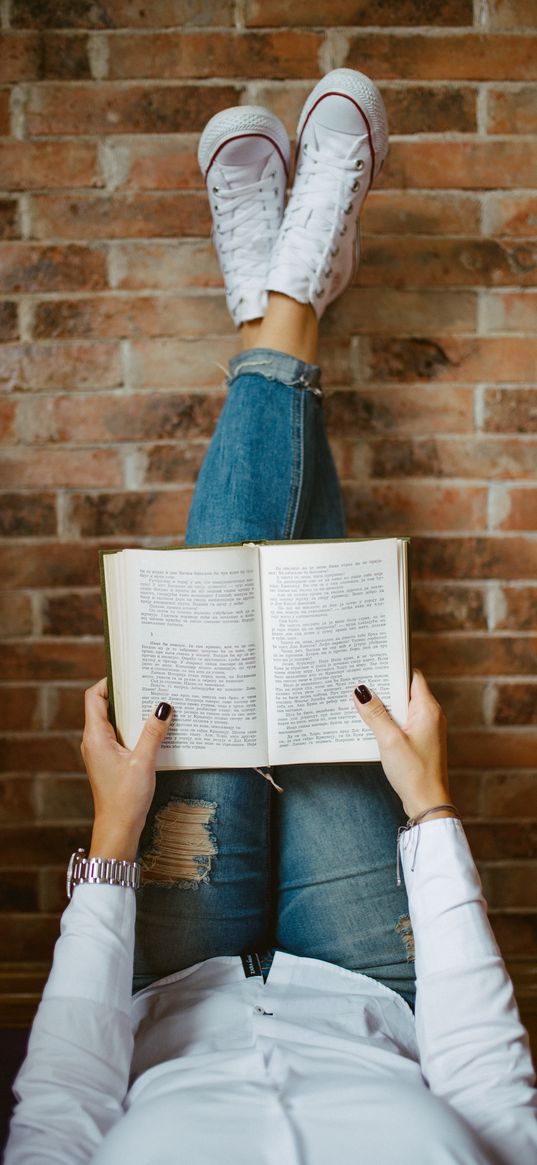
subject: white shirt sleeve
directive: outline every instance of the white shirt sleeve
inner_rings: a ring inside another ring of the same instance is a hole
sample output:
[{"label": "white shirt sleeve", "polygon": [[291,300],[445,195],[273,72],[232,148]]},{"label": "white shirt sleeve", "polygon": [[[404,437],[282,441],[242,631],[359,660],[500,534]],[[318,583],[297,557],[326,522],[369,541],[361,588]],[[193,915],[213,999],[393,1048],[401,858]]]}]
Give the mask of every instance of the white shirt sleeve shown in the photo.
[{"label": "white shirt sleeve", "polygon": [[56,945],[52,969],[32,1028],[27,1055],[13,1086],[18,1103],[14,1112],[3,1165],[76,1165],[90,1161],[106,1132],[121,1118],[127,1089],[133,1045],[130,1016],[136,899],[133,890],[105,885],[80,885],[73,891],[73,897],[62,918],[61,935]]},{"label": "white shirt sleeve", "polygon": [[480,880],[462,825],[455,817],[426,821],[401,835],[401,856],[415,941],[417,991],[415,1019],[423,1074],[432,1091],[449,1102],[480,1135],[496,1162],[534,1165],[537,1160],[537,1096],[527,1034],[521,1023],[511,983],[490,926]]}]

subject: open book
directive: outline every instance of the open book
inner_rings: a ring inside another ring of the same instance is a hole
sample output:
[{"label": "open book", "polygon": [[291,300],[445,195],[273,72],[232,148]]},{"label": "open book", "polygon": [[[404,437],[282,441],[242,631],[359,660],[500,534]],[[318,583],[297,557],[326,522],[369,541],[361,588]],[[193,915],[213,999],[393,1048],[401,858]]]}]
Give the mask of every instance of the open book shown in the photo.
[{"label": "open book", "polygon": [[101,570],[109,662],[109,688],[112,715],[120,741],[134,748],[144,720],[160,699],[174,706],[174,720],[159,754],[157,769],[255,767],[316,762],[355,762],[379,759],[377,744],[353,707],[352,692],[359,679],[371,684],[400,723],[407,717],[409,684],[408,539],[344,540],[312,542],[272,542],[173,550],[133,549],[101,552]]}]

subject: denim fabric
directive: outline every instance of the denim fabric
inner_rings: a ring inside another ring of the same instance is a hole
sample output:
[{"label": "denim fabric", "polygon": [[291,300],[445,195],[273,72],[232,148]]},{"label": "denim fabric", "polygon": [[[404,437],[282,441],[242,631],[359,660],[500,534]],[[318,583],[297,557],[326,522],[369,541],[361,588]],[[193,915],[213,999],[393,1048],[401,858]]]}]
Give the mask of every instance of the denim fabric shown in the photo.
[{"label": "denim fabric", "polygon": [[[148,882],[138,893],[134,988],[215,956],[258,951],[265,979],[276,949],[300,956],[321,959],[373,977],[399,993],[412,1007],[414,1002],[414,967],[409,950],[408,904],[404,886],[397,887],[395,873],[397,827],[406,820],[398,798],[389,785],[379,764],[333,765],[279,766],[273,776],[285,791],[281,795],[254,770],[184,771],[161,773],[141,843],[142,852],[151,845],[156,813],[171,801],[192,801],[217,805],[211,829],[217,851],[203,880],[161,885]],[[324,429],[319,369],[281,353],[255,348],[231,361],[229,394],[198,479],[190,513],[186,541],[188,545],[297,538],[339,538],[346,534],[340,487]]]}]

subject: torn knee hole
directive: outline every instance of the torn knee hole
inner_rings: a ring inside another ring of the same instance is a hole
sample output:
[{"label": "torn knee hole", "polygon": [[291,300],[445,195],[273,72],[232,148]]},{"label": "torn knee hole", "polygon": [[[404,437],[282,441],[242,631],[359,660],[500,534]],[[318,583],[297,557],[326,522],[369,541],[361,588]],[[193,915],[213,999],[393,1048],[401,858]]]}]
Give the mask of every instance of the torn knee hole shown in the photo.
[{"label": "torn knee hole", "polygon": [[141,856],[142,879],[144,883],[152,882],[170,886],[179,882],[191,883],[193,889],[196,883],[208,882],[212,864],[212,856],[218,852],[215,838],[211,825],[215,817],[217,804],[198,800],[173,800],[158,811],[155,817],[151,845]]},{"label": "torn knee hole", "polygon": [[395,926],[395,930],[399,933],[405,946],[407,961],[413,961],[415,957],[414,937],[409,915],[405,915],[400,917]]}]

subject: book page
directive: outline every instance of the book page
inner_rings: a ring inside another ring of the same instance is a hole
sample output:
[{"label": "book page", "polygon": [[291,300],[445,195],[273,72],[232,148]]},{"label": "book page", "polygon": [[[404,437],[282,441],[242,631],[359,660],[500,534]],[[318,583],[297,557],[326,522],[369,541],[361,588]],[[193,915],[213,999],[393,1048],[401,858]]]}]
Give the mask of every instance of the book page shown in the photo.
[{"label": "book page", "polygon": [[379,756],[375,738],[362,722],[353,705],[352,694],[358,680],[372,685],[398,721],[405,720],[408,704],[408,669],[402,627],[398,542],[394,539],[352,542],[291,543],[287,546],[262,546],[261,570],[265,649],[269,754],[271,764],[373,760]]},{"label": "book page", "polygon": [[260,612],[260,591],[257,547],[223,547],[215,549],[195,549],[155,551],[123,551],[127,588],[123,624],[128,629],[125,665],[128,681],[123,686],[121,706],[125,706],[125,688],[129,695],[121,729],[125,744],[133,748],[144,721],[158,700],[166,700],[174,706],[174,719],[159,754],[157,768],[247,767],[267,763],[263,653]]}]

